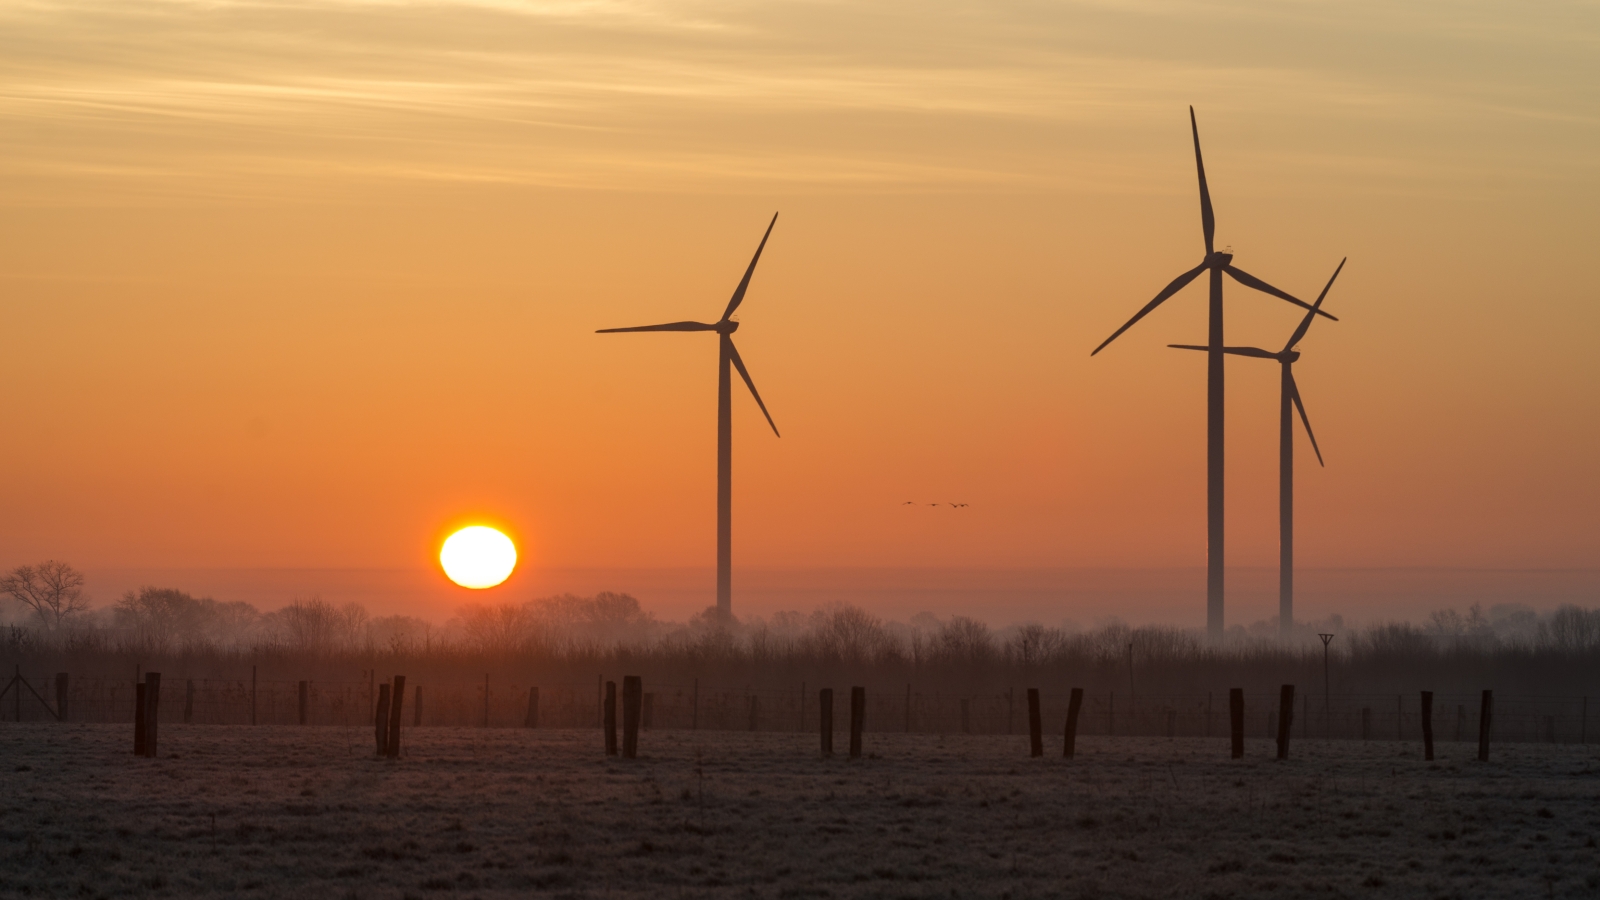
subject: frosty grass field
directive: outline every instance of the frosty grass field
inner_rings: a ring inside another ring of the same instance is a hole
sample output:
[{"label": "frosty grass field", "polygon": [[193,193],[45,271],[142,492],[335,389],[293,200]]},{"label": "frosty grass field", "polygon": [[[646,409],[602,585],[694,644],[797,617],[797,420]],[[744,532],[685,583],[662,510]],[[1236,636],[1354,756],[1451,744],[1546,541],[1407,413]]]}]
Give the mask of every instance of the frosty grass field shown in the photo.
[{"label": "frosty grass field", "polygon": [[1245,760],[1230,761],[1225,740],[1080,737],[1078,759],[1028,758],[1025,737],[868,734],[865,759],[819,759],[811,734],[658,731],[642,734],[640,760],[606,759],[599,730],[407,729],[402,760],[373,760],[371,729],[162,725],[159,760],[133,758],[129,725],[0,725],[0,893],[7,897],[148,896],[416,898],[445,896],[706,897],[1595,897],[1600,891],[1600,752],[1572,745],[1501,744],[1487,766],[1476,762],[1474,744],[1441,743],[1437,763],[1423,763],[1416,743],[1296,741],[1290,762],[1274,762],[1268,742],[1252,740]]}]

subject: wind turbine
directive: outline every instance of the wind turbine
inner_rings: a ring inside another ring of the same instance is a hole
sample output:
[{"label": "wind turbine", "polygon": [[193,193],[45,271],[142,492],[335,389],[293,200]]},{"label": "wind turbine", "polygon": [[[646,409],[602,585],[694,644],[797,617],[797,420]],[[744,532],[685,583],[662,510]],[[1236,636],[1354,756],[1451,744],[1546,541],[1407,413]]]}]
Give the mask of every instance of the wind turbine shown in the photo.
[{"label": "wind turbine", "polygon": [[[1342,260],[1335,272],[1282,350],[1275,353],[1253,347],[1223,347],[1223,353],[1274,360],[1281,364],[1280,433],[1280,634],[1287,639],[1292,629],[1293,619],[1293,536],[1294,522],[1293,507],[1294,471],[1293,410],[1297,410],[1320,465],[1324,464],[1292,372],[1293,365],[1302,355],[1293,348],[1305,336],[1325,297],[1346,261]],[[1209,347],[1193,345],[1168,345],[1180,349],[1208,351]]]},{"label": "wind turbine", "polygon": [[731,389],[730,365],[738,371],[776,435],[778,431],[759,394],[732,340],[731,334],[738,329],[740,322],[730,319],[743,301],[754,271],[777,217],[776,212],[720,320],[714,323],[687,321],[636,327],[601,329],[597,333],[646,332],[717,332],[719,339],[717,502],[717,610],[724,619],[731,615]]},{"label": "wind turbine", "polygon": [[[1266,293],[1307,309],[1310,305],[1232,265],[1233,253],[1216,251],[1214,247],[1215,219],[1205,175],[1195,115],[1191,105],[1190,117],[1199,183],[1202,222],[1206,255],[1199,265],[1179,276],[1091,353],[1095,355],[1140,320],[1204,272],[1209,271],[1209,287],[1207,461],[1208,553],[1207,604],[1207,633],[1214,642],[1222,639],[1224,623],[1224,397],[1222,276],[1224,272],[1241,284]],[[1337,320],[1318,309],[1317,314]]]}]

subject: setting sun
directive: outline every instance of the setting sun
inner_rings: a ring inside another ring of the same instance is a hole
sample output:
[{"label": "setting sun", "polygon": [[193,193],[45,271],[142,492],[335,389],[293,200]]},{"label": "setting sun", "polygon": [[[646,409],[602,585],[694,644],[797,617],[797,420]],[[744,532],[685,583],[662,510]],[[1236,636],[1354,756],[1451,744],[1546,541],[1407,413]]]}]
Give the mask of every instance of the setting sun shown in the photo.
[{"label": "setting sun", "polygon": [[513,571],[517,561],[517,551],[511,539],[498,530],[485,526],[471,526],[453,533],[444,543],[440,552],[440,563],[447,576],[458,585],[473,589],[481,589],[493,587],[505,581]]}]

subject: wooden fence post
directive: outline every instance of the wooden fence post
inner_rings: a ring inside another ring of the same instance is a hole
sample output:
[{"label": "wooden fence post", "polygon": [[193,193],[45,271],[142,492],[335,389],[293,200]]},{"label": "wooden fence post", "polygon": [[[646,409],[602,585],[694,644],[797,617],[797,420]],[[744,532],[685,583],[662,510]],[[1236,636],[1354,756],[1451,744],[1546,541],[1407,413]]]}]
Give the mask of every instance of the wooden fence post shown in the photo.
[{"label": "wooden fence post", "polygon": [[1042,726],[1039,689],[1034,688],[1027,688],[1027,695],[1029,722],[1031,757],[1043,757]]},{"label": "wooden fence post", "polygon": [[379,758],[385,757],[387,753],[387,737],[391,686],[386,682],[378,686],[378,690],[374,718],[375,740],[376,750],[375,755]]},{"label": "wooden fence post", "polygon": [[642,701],[642,680],[640,676],[625,676],[623,688],[623,736],[622,757],[628,759],[637,758],[638,733],[640,724]]},{"label": "wooden fence post", "polygon": [[396,674],[393,678],[393,688],[391,694],[391,704],[386,751],[387,758],[398,759],[401,740],[401,731],[404,691],[407,676]]},{"label": "wooden fence post", "polygon": [[186,679],[186,690],[183,719],[184,724],[191,724],[193,716],[194,690],[194,679]]},{"label": "wooden fence post", "polygon": [[833,753],[833,691],[830,687],[819,690],[820,725],[821,753],[823,757],[831,757]]},{"label": "wooden fence post", "polygon": [[413,727],[422,725],[422,687],[418,685],[414,687]]},{"label": "wooden fence post", "polygon": [[851,687],[850,733],[850,758],[855,759],[861,757],[862,747],[862,736],[866,703],[864,687]]},{"label": "wooden fence post", "polygon": [[134,755],[142,757],[146,755],[146,686],[141,679],[135,684],[134,711]]},{"label": "wooden fence post", "polygon": [[146,756],[150,758],[158,758],[158,739],[159,705],[161,674],[157,672],[145,673],[145,745]]},{"label": "wooden fence post", "polygon": [[67,672],[57,673],[55,682],[57,703],[57,720],[64,722],[68,720],[69,710],[69,677]]},{"label": "wooden fence post", "polygon": [[531,729],[537,729],[538,725],[539,711],[539,688],[536,686],[529,688],[529,694],[528,703],[525,721],[525,727]]},{"label": "wooden fence post", "polygon": [[1433,692],[1429,691],[1421,691],[1420,716],[1424,747],[1424,761],[1432,761],[1434,757],[1432,718]]},{"label": "wooden fence post", "polygon": [[1083,693],[1082,688],[1072,688],[1064,733],[1063,757],[1068,759],[1075,758],[1075,741],[1079,718],[1082,705]]},{"label": "wooden fence post", "polygon": [[308,703],[309,699],[308,682],[304,680],[300,680],[297,686],[298,714],[298,723],[303,726],[307,724],[308,720]]},{"label": "wooden fence post", "polygon": [[653,711],[655,696],[655,692],[646,692],[643,694],[642,705],[641,728],[644,731],[653,730]]},{"label": "wooden fence post", "polygon": [[1277,730],[1277,759],[1282,760],[1288,759],[1290,738],[1292,732],[1294,685],[1281,685],[1280,692],[1280,709]]},{"label": "wooden fence post", "polygon": [[1488,762],[1492,725],[1493,703],[1492,690],[1483,690],[1481,698],[1481,705],[1479,725],[1479,743],[1478,758],[1480,762]]},{"label": "wooden fence post", "polygon": [[606,756],[614,756],[618,754],[618,744],[616,708],[616,685],[614,681],[605,681],[604,686],[603,713],[603,723],[605,750]]}]

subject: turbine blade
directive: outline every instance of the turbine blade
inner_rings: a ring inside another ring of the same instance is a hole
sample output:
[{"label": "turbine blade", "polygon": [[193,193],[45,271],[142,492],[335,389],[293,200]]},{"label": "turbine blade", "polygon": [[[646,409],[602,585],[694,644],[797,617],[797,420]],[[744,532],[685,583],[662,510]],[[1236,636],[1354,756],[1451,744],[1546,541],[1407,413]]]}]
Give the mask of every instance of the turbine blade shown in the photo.
[{"label": "turbine blade", "polygon": [[[1304,309],[1311,310],[1311,305],[1231,265],[1224,266],[1225,271],[1238,282],[1244,285],[1287,301]],[[1318,309],[1315,314],[1337,321],[1337,317],[1331,315]]]},{"label": "turbine blade", "polygon": [[[1279,355],[1258,348],[1250,347],[1223,347],[1222,352],[1226,354],[1277,360]],[[1205,345],[1185,345],[1169,344],[1169,348],[1203,351],[1209,351],[1209,347]]]},{"label": "turbine blade", "polygon": [[740,305],[743,300],[753,273],[778,215],[775,213],[743,277],[735,291],[720,321],[727,321]]},{"label": "turbine blade", "polygon": [[1199,183],[1202,221],[1206,251],[1208,256],[1214,252],[1214,233],[1215,227],[1214,214],[1204,168],[1195,114],[1192,106],[1190,106],[1191,124]]},{"label": "turbine blade", "polygon": [[605,329],[597,330],[597,333],[648,332],[692,332],[715,331],[717,326],[712,324],[688,321],[682,321],[655,325]]},{"label": "turbine blade", "polygon": [[1203,261],[1200,265],[1177,277],[1151,301],[1093,351],[1090,356],[1095,355],[1129,328],[1163,302],[1185,286],[1207,268],[1207,264]]},{"label": "turbine blade", "polygon": [[1296,383],[1291,372],[1289,379],[1292,400],[1299,414],[1317,457],[1320,465],[1326,467],[1313,432]]},{"label": "turbine blade", "polygon": [[776,436],[782,437],[765,406],[736,348],[730,338],[729,343],[731,359],[735,367],[751,392],[758,405],[772,428]]},{"label": "turbine blade", "polygon": [[1325,297],[1345,264],[1346,259],[1341,259],[1341,262],[1306,315],[1283,349],[1285,353],[1292,349],[1306,334]]}]

